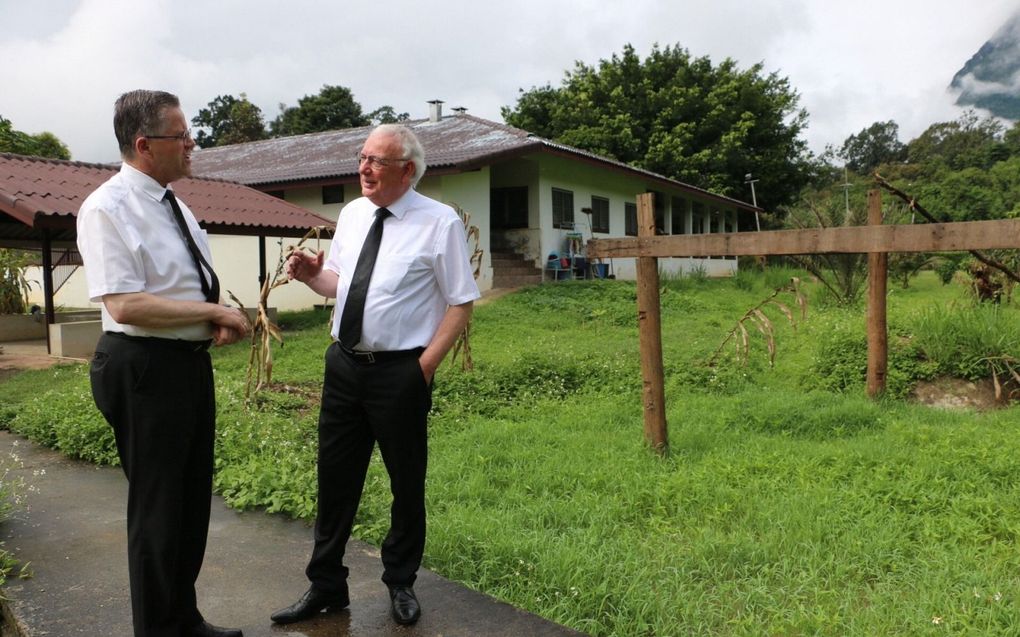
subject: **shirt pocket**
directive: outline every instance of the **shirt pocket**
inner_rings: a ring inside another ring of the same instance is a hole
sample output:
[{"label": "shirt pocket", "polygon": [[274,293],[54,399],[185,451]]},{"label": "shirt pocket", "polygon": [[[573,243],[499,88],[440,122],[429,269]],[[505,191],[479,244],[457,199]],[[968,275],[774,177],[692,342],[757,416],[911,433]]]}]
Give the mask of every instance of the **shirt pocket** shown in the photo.
[{"label": "shirt pocket", "polygon": [[371,287],[374,292],[389,295],[396,292],[415,261],[414,255],[380,255],[373,270],[371,282]]}]

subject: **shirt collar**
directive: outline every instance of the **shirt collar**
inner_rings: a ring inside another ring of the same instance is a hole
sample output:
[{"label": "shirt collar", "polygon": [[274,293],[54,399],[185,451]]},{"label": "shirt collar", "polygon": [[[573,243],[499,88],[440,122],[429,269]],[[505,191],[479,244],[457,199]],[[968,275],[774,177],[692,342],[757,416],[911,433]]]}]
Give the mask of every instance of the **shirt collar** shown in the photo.
[{"label": "shirt collar", "polygon": [[169,188],[162,187],[155,179],[126,162],[122,162],[120,172],[123,178],[134,188],[145,194],[157,202],[161,202]]},{"label": "shirt collar", "polygon": [[413,206],[420,195],[412,188],[409,188],[397,201],[386,207],[396,219],[402,219]]}]

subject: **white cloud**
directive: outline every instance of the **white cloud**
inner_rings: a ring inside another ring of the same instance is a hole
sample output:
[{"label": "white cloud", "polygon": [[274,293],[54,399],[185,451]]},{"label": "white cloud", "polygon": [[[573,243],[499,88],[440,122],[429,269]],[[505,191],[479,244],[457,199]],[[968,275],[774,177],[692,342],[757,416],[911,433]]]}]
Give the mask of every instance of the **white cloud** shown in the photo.
[{"label": "white cloud", "polygon": [[19,61],[5,66],[5,91],[0,97],[0,113],[26,132],[49,130],[66,142],[77,160],[105,161],[117,158],[111,123],[113,102],[120,93],[139,87],[161,88],[178,93],[189,117],[218,95],[246,93],[272,119],[282,101],[290,105],[330,83],[349,87],[366,112],[385,104],[416,117],[425,116],[427,99],[439,98],[479,116],[500,121],[500,107],[514,104],[520,88],[559,82],[577,59],[592,65],[631,44],[644,56],[654,43],[681,45],[695,57],[733,58],[744,68],[763,61],[765,71],[788,77],[811,116],[807,137],[814,150],[842,140],[876,121],[896,120],[906,141],[934,122],[955,118],[960,112],[944,89],[956,71],[1016,8],[1010,0],[988,0],[978,3],[955,0],[860,0],[854,3],[832,3],[819,0],[718,0],[711,4],[641,0],[615,4],[592,0],[531,0],[426,4],[397,0],[382,4],[243,0],[54,0],[44,3],[0,0],[0,22],[23,26],[0,44],[0,59]]}]

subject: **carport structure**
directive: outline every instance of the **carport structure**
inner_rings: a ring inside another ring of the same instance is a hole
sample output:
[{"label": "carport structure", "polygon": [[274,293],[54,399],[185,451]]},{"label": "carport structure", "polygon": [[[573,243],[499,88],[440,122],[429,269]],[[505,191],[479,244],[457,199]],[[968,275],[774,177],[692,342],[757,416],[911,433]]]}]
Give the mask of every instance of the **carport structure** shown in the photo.
[{"label": "carport structure", "polygon": [[[13,248],[41,252],[46,325],[55,323],[54,288],[54,270],[60,265],[77,266],[81,263],[77,250],[76,215],[84,199],[100,185],[119,171],[119,164],[103,164],[47,159],[0,153],[0,248]],[[234,182],[213,179],[187,178],[173,183],[174,191],[187,203],[202,227],[210,234],[251,236],[257,238],[259,253],[259,286],[266,278],[266,237],[302,237],[312,228],[326,226],[330,234],[335,225],[331,220],[273,196]]]}]

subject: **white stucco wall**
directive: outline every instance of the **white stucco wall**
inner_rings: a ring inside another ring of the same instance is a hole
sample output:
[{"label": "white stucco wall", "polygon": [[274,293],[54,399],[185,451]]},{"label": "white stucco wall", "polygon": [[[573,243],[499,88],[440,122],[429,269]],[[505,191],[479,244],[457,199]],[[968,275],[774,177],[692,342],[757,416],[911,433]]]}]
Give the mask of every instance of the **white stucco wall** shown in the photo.
[{"label": "white stucco wall", "polygon": [[[257,306],[260,289],[258,278],[259,268],[258,237],[211,235],[210,240],[214,267],[220,280],[223,298],[229,302],[227,291],[233,292],[246,307],[252,308]],[[324,302],[323,298],[316,295],[303,284],[290,283],[270,291],[269,305],[282,310],[293,310],[306,309]],[[74,308],[98,308],[100,304],[89,301],[83,268],[78,268],[56,294],[55,303],[57,307]],[[271,278],[276,270],[281,251],[298,244],[299,238],[266,237],[266,262],[267,276]],[[41,268],[31,268],[27,273],[27,278],[32,282],[31,303],[43,306],[42,279]],[[319,248],[328,252],[329,240],[323,240],[318,243]],[[310,247],[316,246],[316,241],[312,238],[304,244]]]},{"label": "white stucco wall", "polygon": [[451,206],[458,207],[469,215],[469,225],[479,228],[479,236],[477,246],[474,239],[469,238],[468,243],[469,252],[477,247],[483,251],[480,275],[477,281],[480,290],[489,290],[492,286],[491,256],[488,244],[488,239],[490,232],[490,171],[488,167],[478,171],[456,175],[448,175],[437,178],[438,187],[430,193],[423,193]]},{"label": "white stucco wall", "polygon": [[[568,230],[553,228],[552,215],[552,188],[571,191],[573,195],[575,232],[581,232],[584,241],[594,238],[625,237],[625,203],[635,203],[637,195],[651,188],[666,195],[665,221],[666,231],[670,233],[670,198],[675,195],[691,200],[690,194],[668,190],[659,184],[650,185],[643,179],[632,177],[556,156],[541,155],[534,159],[539,167],[537,190],[541,241],[546,253],[554,252],[561,253],[565,251]],[[730,276],[736,271],[737,263],[736,259],[723,259],[659,258],[660,271],[675,274],[701,269],[709,276]],[[590,226],[590,217],[581,212],[581,208],[590,206],[592,195],[609,199],[610,216],[608,233],[593,233]],[[636,259],[610,259],[611,272],[619,279],[636,279]],[[709,215],[720,207],[705,205]],[[735,223],[735,212],[730,212],[726,218]]]}]

